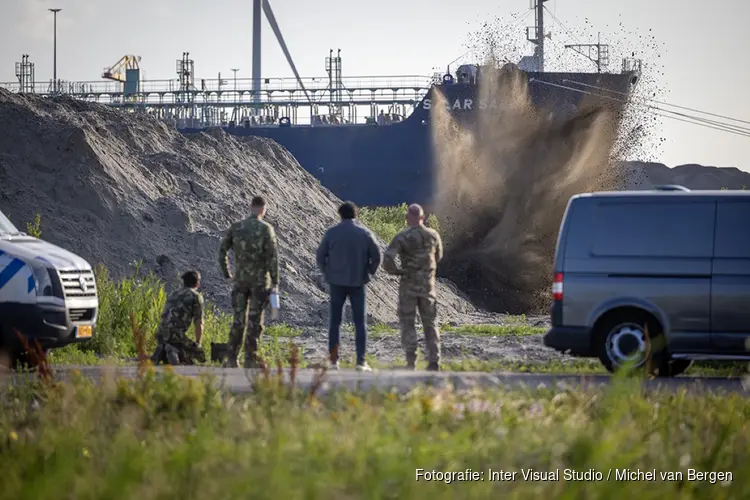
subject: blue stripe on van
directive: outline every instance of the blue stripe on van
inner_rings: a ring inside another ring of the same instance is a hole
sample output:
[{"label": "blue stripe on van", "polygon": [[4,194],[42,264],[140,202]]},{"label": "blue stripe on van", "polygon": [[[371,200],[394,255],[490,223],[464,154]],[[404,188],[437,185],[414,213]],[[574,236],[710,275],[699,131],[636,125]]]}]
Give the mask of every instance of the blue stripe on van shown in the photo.
[{"label": "blue stripe on van", "polygon": [[0,271],[0,289],[4,287],[24,266],[24,262],[18,259],[13,259],[5,268]]},{"label": "blue stripe on van", "polygon": [[33,275],[30,275],[28,279],[28,293],[30,294],[35,288],[35,280]]}]

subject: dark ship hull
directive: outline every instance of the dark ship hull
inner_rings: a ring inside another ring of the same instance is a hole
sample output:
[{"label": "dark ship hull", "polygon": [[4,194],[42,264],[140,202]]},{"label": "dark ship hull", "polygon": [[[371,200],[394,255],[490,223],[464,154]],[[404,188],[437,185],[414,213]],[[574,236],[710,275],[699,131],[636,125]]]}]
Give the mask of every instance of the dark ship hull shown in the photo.
[{"label": "dark ship hull", "polygon": [[[416,202],[430,207],[435,189],[435,163],[433,155],[431,111],[435,89],[443,93],[452,113],[463,126],[475,126],[476,110],[482,107],[496,106],[500,103],[479,102],[479,85],[472,83],[456,83],[448,81],[433,87],[410,115],[402,121],[383,125],[374,124],[237,126],[222,127],[229,133],[239,136],[256,136],[270,138],[287,148],[304,168],[340,198],[353,201],[362,206],[387,206]],[[610,73],[545,73],[521,72],[527,77],[529,97],[535,106],[562,117],[574,111],[582,99],[590,93],[617,97],[613,101],[623,101],[638,78],[636,72]],[[181,128],[181,132],[194,133],[205,130],[204,128]]]}]

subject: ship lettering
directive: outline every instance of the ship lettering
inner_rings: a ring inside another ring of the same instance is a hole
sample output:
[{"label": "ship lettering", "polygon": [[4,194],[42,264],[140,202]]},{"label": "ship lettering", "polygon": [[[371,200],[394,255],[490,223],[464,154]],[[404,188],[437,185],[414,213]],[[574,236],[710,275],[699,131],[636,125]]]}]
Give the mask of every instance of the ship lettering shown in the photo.
[{"label": "ship lettering", "polygon": [[[474,109],[474,99],[455,99],[453,102],[447,101],[445,107],[447,111],[460,110],[470,110]],[[485,100],[480,100],[477,106],[478,109],[497,108],[498,106],[495,100],[488,102]],[[423,109],[428,110],[432,108],[432,103],[430,98],[425,98],[422,102]]]}]

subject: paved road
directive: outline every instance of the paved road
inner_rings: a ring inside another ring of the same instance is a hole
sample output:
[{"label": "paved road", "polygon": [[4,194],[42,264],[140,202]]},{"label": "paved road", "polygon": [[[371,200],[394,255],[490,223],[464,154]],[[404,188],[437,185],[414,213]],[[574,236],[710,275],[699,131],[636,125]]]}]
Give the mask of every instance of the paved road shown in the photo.
[{"label": "paved road", "polygon": [[[367,390],[374,388],[404,392],[420,384],[426,384],[441,388],[450,383],[458,390],[474,387],[536,388],[540,386],[559,389],[567,387],[601,387],[610,383],[611,377],[604,375],[569,375],[469,372],[414,372],[391,370],[361,373],[348,368],[337,372],[326,372],[319,392],[340,388]],[[750,386],[740,378],[700,377],[679,377],[671,379],[644,380],[643,384],[646,389],[653,390],[663,389],[672,391],[684,388],[692,392],[720,392],[750,394]],[[250,380],[259,374],[257,370],[229,369],[206,367],[178,367],[174,370],[183,376],[196,377],[202,374],[213,375],[217,383],[227,390],[234,392],[249,392],[252,388]],[[135,377],[138,369],[133,366],[121,367],[65,366],[54,368],[59,378],[64,378],[74,370],[78,370],[86,376],[97,379],[107,372],[126,377]],[[318,374],[315,370],[300,370],[296,376],[297,386],[308,388],[315,384]],[[9,377],[5,375],[0,379],[7,382],[20,376]],[[285,371],[285,379],[290,374]]]}]

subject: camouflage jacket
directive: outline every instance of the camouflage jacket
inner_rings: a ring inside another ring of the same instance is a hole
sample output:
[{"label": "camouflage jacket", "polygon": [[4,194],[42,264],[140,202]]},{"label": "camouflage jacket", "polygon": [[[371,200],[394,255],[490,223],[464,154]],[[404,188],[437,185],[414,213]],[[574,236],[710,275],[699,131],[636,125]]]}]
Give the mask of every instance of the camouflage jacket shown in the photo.
[{"label": "camouflage jacket", "polygon": [[[421,226],[409,227],[396,235],[390,243],[384,254],[382,267],[387,273],[401,276],[401,283],[424,288],[426,292],[434,289],[437,264],[443,257],[443,248],[442,241],[438,233],[433,229]],[[398,255],[401,262],[401,268],[397,266],[395,259]]]},{"label": "camouflage jacket", "polygon": [[187,331],[192,323],[199,323],[203,320],[204,300],[200,292],[193,288],[184,287],[174,291],[168,296],[157,332],[157,341],[161,343],[168,342],[175,336],[184,335]]},{"label": "camouflage jacket", "polygon": [[219,263],[224,277],[229,279],[231,275],[229,269],[228,251],[232,249],[234,253],[235,267],[235,282],[257,287],[266,287],[277,286],[279,282],[279,272],[277,243],[275,231],[271,225],[255,216],[247,218],[231,225],[221,243],[219,253]]}]

